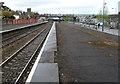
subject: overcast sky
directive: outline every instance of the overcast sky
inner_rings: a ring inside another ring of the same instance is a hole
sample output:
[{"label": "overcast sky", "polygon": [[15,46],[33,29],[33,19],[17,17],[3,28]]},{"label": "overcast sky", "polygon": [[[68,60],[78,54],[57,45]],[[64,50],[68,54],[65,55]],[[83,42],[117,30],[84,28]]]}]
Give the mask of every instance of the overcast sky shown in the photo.
[{"label": "overcast sky", "polygon": [[[33,12],[38,12],[43,14],[44,13],[65,14],[74,14],[72,13],[79,14],[98,14],[100,9],[102,9],[103,5],[103,0],[0,0],[0,2],[5,2],[5,4],[3,5],[5,5],[12,9],[13,10],[20,10],[25,11],[28,9],[26,8],[31,8]],[[107,2],[106,6],[108,7],[109,14],[112,14],[117,13],[118,9],[118,1],[120,1],[120,0],[105,0],[106,4]],[[113,8],[115,9],[112,9]]]}]

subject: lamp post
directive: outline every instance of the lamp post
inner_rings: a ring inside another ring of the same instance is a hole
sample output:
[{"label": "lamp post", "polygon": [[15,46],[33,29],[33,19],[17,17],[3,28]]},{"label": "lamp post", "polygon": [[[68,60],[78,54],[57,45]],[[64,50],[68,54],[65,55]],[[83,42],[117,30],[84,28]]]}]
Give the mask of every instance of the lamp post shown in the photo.
[{"label": "lamp post", "polygon": [[72,10],[73,12],[73,25],[75,20],[74,14],[74,10]]},{"label": "lamp post", "polygon": [[102,27],[102,31],[104,31],[104,8],[105,0],[103,2],[103,18],[102,16],[103,22]]},{"label": "lamp post", "polygon": [[74,10],[72,10],[73,14],[73,18],[74,16]]},{"label": "lamp post", "polygon": [[106,6],[105,0],[103,0],[103,15],[102,19],[103,19],[102,31],[104,31],[104,14],[105,4]]},{"label": "lamp post", "polygon": [[59,15],[59,24],[61,19],[61,14],[59,13],[58,17]]}]

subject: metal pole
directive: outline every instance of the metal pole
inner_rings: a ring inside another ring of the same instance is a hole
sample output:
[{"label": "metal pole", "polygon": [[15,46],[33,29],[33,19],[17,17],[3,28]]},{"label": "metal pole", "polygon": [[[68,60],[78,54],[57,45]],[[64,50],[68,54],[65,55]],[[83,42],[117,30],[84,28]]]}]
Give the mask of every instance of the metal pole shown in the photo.
[{"label": "metal pole", "polygon": [[73,11],[73,18],[74,16],[74,9]]},{"label": "metal pole", "polygon": [[102,31],[104,31],[104,12],[105,4],[105,0],[103,2],[103,18],[102,16],[103,20]]},{"label": "metal pole", "polygon": [[73,25],[74,23],[74,9],[73,11]]}]

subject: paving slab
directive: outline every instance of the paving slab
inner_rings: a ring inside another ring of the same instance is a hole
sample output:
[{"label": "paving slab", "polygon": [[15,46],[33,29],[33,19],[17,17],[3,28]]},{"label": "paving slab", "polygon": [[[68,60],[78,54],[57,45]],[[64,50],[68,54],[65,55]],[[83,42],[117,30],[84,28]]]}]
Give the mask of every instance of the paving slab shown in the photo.
[{"label": "paving slab", "polygon": [[44,51],[57,51],[57,47],[56,38],[56,30],[55,26],[52,27],[54,27],[51,31],[51,33],[46,44]]},{"label": "paving slab", "polygon": [[58,81],[59,83],[58,69],[58,64],[56,63],[39,63],[36,69],[32,78],[31,83],[35,82],[39,82],[40,83],[45,82],[45,84],[47,83],[50,84],[51,81],[51,83],[55,83],[59,84]]},{"label": "paving slab", "polygon": [[54,63],[54,52],[57,51],[56,36],[56,32],[55,23],[53,23],[53,25],[46,39],[40,52],[34,65],[30,73],[26,82],[35,83],[33,82],[38,83],[43,83],[44,81],[44,84],[59,84],[59,77],[58,68],[58,64],[56,63]]},{"label": "paving slab", "polygon": [[39,62],[42,63],[54,63],[54,52],[50,51],[43,51],[41,58]]},{"label": "paving slab", "polygon": [[53,25],[51,30],[50,33],[49,37],[45,46],[43,52],[41,56],[41,58],[39,62],[44,63],[52,63],[50,62],[54,63],[54,54],[56,50],[57,52],[57,48],[56,35],[56,30],[55,25]]}]

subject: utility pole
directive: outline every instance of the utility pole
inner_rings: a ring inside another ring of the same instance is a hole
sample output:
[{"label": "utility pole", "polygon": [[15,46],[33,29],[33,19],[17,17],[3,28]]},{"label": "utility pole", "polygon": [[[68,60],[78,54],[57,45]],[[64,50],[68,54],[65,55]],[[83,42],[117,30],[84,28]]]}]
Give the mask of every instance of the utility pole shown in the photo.
[{"label": "utility pole", "polygon": [[103,0],[103,18],[102,16],[103,20],[102,31],[104,31],[104,13],[105,3],[106,5],[105,0]]},{"label": "utility pole", "polygon": [[105,4],[106,6],[105,0],[103,0],[103,18],[102,16],[103,20],[102,31],[104,31],[104,14],[105,10],[104,12],[105,8]]},{"label": "utility pole", "polygon": [[73,12],[73,18],[74,16],[74,10],[72,10]]},{"label": "utility pole", "polygon": [[74,9],[73,12],[73,25],[75,21]]}]

